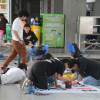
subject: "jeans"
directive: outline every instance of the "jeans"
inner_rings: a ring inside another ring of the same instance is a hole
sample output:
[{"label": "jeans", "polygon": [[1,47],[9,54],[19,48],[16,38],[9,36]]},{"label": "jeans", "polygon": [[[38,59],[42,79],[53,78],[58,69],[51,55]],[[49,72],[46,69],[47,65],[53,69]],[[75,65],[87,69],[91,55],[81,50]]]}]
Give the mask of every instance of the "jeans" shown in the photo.
[{"label": "jeans", "polygon": [[[22,62],[21,61],[21,59],[19,55],[17,55],[18,63]],[[31,55],[27,54],[27,62],[31,61],[30,60],[30,56]],[[33,48],[32,49],[31,47],[27,49],[27,51],[32,52]]]},{"label": "jeans", "polygon": [[98,80],[90,76],[89,76],[85,78],[83,78],[82,82],[83,80],[83,84],[87,85],[100,86],[100,80]]}]

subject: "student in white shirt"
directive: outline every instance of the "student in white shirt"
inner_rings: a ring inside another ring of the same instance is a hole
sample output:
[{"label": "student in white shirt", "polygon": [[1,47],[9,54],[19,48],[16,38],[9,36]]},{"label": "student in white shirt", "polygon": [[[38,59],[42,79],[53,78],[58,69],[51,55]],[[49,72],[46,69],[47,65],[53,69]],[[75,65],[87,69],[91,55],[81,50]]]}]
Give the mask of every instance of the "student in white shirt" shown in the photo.
[{"label": "student in white shirt", "polygon": [[12,28],[12,41],[11,39],[12,45],[12,50],[10,54],[0,69],[0,70],[4,71],[5,69],[8,65],[17,55],[18,53],[20,55],[22,63],[26,64],[27,66],[27,55],[26,48],[25,44],[23,40],[23,25],[22,21],[27,19],[27,18],[29,15],[27,11],[23,10],[22,10],[18,13],[18,17],[13,21]]},{"label": "student in white shirt", "polygon": [[20,63],[16,69],[16,67],[12,68],[9,69],[5,74],[1,74],[0,77],[0,84],[4,85],[5,84],[10,84],[18,82],[22,81],[21,80],[25,75],[26,69],[27,71],[27,66],[25,65],[26,64]]}]

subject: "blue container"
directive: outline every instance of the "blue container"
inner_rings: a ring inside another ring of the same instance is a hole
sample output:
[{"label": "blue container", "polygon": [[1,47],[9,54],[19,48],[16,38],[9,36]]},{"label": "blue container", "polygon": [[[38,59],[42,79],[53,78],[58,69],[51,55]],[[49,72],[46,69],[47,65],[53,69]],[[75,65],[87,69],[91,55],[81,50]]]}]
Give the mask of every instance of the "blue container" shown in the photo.
[{"label": "blue container", "polygon": [[30,94],[35,92],[35,87],[33,86],[29,86],[28,89],[28,93]]}]

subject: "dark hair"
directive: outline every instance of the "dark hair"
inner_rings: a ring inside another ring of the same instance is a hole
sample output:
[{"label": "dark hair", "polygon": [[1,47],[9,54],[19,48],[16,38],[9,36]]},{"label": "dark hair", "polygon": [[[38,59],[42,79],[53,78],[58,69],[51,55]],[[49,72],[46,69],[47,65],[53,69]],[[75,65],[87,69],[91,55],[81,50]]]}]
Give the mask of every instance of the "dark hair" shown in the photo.
[{"label": "dark hair", "polygon": [[42,55],[43,60],[48,59],[50,59],[54,57],[49,53],[47,53]]},{"label": "dark hair", "polygon": [[0,13],[0,16],[4,17],[4,14]]},{"label": "dark hair", "polygon": [[24,27],[29,27],[30,29],[30,25],[29,24],[25,24]]},{"label": "dark hair", "polygon": [[27,70],[27,66],[23,63],[19,63],[18,66],[18,68]]},{"label": "dark hair", "polygon": [[18,17],[19,17],[26,16],[24,17],[29,17],[29,13],[27,11],[23,10],[21,10],[20,12],[19,10]]},{"label": "dark hair", "polygon": [[65,58],[59,61],[63,62],[61,63],[69,63],[71,61],[67,58]]},{"label": "dark hair", "polygon": [[63,64],[66,63],[68,63],[68,68],[70,65],[70,60],[67,58],[63,58],[65,59],[60,60]]},{"label": "dark hair", "polygon": [[74,67],[74,64],[77,64],[78,66],[78,60],[76,59],[70,59],[69,69],[70,68]]},{"label": "dark hair", "polygon": [[82,57],[84,56],[82,55],[78,52],[73,53],[71,54],[73,58],[77,58]]}]

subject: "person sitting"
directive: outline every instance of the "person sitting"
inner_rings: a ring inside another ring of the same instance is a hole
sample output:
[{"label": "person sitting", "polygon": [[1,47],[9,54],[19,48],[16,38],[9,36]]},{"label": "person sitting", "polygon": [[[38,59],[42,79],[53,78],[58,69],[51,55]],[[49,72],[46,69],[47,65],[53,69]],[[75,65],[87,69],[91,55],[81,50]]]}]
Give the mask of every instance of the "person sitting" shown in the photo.
[{"label": "person sitting", "polygon": [[4,17],[4,14],[0,14],[0,21],[1,19],[0,24],[0,30],[3,30],[4,31],[3,35],[7,34],[6,33],[6,23],[8,23],[7,19]]},{"label": "person sitting", "polygon": [[[31,52],[35,44],[38,40],[38,39],[35,34],[34,32],[30,31],[30,25],[29,24],[25,24],[24,26],[23,37],[25,44],[26,45],[34,45],[26,50],[30,52]],[[21,59],[20,60],[19,54],[17,58],[18,58],[18,63],[20,63]],[[29,55],[28,54],[27,57],[27,63],[30,59]]]},{"label": "person sitting", "polygon": [[6,84],[10,84],[18,82],[22,81],[21,80],[25,75],[26,69],[27,71],[27,67],[24,63],[20,63],[16,69],[16,67],[12,68],[11,68],[6,72],[5,73],[0,75],[0,84],[5,85]]},{"label": "person sitting", "polygon": [[29,24],[25,24],[24,27],[23,35],[24,41],[26,45],[33,44],[34,45],[38,40],[34,32],[30,31],[30,25]]}]

